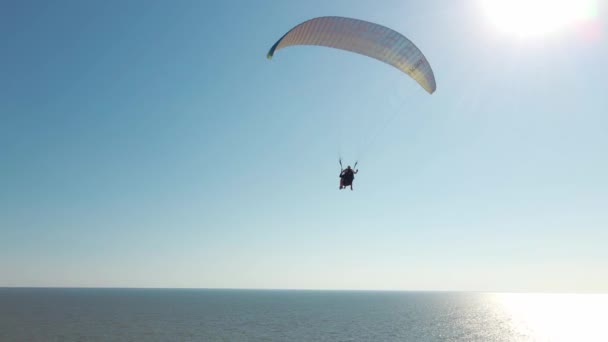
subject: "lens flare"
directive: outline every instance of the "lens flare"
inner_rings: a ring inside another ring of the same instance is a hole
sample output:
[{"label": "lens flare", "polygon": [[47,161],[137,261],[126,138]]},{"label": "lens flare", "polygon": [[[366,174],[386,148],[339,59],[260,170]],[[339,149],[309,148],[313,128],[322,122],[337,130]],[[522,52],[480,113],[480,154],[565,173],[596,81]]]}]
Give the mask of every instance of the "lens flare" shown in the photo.
[{"label": "lens flare", "polygon": [[597,0],[480,0],[481,7],[487,19],[501,32],[517,36],[522,38],[544,36],[573,28],[588,22],[597,16],[598,8]]}]

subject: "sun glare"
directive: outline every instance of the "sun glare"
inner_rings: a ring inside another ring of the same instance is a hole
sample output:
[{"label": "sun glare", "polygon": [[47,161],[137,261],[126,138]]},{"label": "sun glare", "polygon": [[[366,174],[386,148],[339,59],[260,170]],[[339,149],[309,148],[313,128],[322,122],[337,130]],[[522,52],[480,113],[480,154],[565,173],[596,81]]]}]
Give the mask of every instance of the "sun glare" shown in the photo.
[{"label": "sun glare", "polygon": [[608,341],[608,330],[606,326],[606,316],[608,308],[608,295],[600,294],[495,294],[494,297],[497,301],[499,307],[512,317],[510,321],[512,328],[522,336],[521,340],[548,341]]},{"label": "sun glare", "polygon": [[597,0],[480,0],[483,11],[490,22],[499,30],[522,38],[544,36],[571,28],[577,24],[582,23],[595,16],[597,9]]}]

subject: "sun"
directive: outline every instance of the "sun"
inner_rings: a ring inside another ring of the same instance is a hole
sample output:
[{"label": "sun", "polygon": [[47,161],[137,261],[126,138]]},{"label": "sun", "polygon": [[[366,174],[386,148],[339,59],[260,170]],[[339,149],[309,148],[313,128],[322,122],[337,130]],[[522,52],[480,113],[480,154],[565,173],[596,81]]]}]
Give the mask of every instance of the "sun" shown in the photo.
[{"label": "sun", "polygon": [[562,31],[588,19],[596,14],[597,0],[479,0],[483,11],[487,18],[499,31],[523,38],[545,36]]}]

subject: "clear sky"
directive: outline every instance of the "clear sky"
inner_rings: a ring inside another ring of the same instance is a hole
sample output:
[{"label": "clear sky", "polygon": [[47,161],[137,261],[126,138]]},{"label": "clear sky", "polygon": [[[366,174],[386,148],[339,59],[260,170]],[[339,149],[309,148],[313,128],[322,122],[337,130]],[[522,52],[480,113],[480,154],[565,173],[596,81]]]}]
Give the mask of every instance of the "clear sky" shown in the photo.
[{"label": "clear sky", "polygon": [[[586,1],[539,2],[537,8],[514,1],[504,8],[477,0],[453,1],[325,1],[4,1],[0,9],[0,286],[197,287],[608,292],[608,91],[608,33],[605,2],[590,2],[575,19],[565,17],[580,10],[566,6]],[[292,47],[279,51],[271,61],[265,59],[269,47],[290,28],[305,20],[328,14],[374,21],[403,33],[423,51],[435,72],[437,91],[431,96],[400,71],[370,58],[328,48]],[[354,191],[338,191],[339,154],[349,163],[360,160]]]}]

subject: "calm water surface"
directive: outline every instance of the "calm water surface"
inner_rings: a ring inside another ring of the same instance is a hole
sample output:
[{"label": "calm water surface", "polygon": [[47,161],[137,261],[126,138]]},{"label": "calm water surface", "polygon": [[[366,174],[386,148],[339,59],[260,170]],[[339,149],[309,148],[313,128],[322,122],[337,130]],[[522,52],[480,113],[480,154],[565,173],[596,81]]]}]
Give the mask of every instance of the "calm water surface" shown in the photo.
[{"label": "calm water surface", "polygon": [[0,341],[608,341],[608,295],[496,294],[416,292],[290,291],[250,290],[112,289],[56,289],[0,288]]}]

